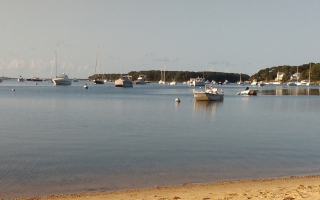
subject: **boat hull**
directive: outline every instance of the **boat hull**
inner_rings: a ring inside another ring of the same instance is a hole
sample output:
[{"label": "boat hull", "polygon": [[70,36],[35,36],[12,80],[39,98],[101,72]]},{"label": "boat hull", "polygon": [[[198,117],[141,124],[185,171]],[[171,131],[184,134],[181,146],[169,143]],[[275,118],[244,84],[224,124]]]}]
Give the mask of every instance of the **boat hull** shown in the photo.
[{"label": "boat hull", "polygon": [[104,81],[102,80],[94,80],[94,82],[93,80],[94,84],[104,84]]},{"label": "boat hull", "polygon": [[204,92],[194,92],[194,97],[196,101],[223,101],[224,97],[224,95],[222,94],[215,94]]},{"label": "boat hull", "polygon": [[147,83],[144,81],[136,81],[135,84],[138,84],[143,85]]},{"label": "boat hull", "polygon": [[257,90],[245,90],[240,92],[239,91],[238,95],[257,95]]},{"label": "boat hull", "polygon": [[54,84],[55,85],[71,85],[72,81],[69,79],[67,75],[63,73],[64,74],[59,74],[56,78],[52,79],[52,81]]},{"label": "boat hull", "polygon": [[68,79],[57,79],[59,78],[55,79],[52,80],[55,85],[71,85],[72,81]]},{"label": "boat hull", "polygon": [[132,81],[130,80],[125,80],[119,79],[115,81],[115,87],[133,87]]}]

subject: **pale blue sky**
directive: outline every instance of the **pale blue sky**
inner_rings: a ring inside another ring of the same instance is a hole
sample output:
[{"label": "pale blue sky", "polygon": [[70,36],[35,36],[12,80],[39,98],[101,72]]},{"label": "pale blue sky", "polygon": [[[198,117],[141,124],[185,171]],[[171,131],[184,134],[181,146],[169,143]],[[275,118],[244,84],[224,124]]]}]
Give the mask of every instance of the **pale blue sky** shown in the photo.
[{"label": "pale blue sky", "polygon": [[162,0],[12,0],[0,0],[0,65],[3,75],[16,78],[19,74],[19,59],[21,73],[23,77],[37,76],[44,78],[50,77],[55,51],[58,55],[58,72],[64,72],[73,78],[73,66],[75,70],[75,76],[79,78],[86,78],[94,73],[98,45],[100,49],[100,72],[111,73],[116,73],[145,70],[159,70],[165,65],[166,70],[197,71],[211,71],[241,73],[251,75],[264,68],[282,65],[299,65],[311,62],[319,62],[320,52],[320,1],[315,0]]}]

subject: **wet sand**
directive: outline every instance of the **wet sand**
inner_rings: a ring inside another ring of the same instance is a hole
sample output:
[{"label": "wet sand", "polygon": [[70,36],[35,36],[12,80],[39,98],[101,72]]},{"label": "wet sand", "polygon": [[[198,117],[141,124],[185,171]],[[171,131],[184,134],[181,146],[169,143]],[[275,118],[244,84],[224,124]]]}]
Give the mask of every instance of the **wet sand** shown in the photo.
[{"label": "wet sand", "polygon": [[232,181],[220,181],[215,183],[195,184],[185,184],[180,186],[160,187],[155,186],[151,188],[118,191],[106,192],[63,195],[53,195],[49,197],[35,198],[30,199],[41,199],[50,200],[48,199],[63,200],[71,199],[78,200],[96,200],[100,199],[115,200],[164,200],[175,200],[179,199],[186,200],[222,200],[263,199],[279,199],[283,200],[304,199],[320,199],[320,175],[315,176],[293,177],[289,177],[270,179],[244,180]]}]

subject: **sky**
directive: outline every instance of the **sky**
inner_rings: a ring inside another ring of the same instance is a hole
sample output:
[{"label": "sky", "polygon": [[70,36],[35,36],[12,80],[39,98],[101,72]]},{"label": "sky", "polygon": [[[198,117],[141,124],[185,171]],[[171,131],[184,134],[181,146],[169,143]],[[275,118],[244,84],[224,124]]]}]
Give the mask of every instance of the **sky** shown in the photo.
[{"label": "sky", "polygon": [[[17,77],[21,74],[24,78],[35,76],[42,78],[49,78],[56,75],[55,52],[57,53],[57,73],[66,73],[69,77],[86,78],[96,73],[127,73],[131,71],[160,70],[164,68],[168,71],[211,71],[237,73],[252,75],[265,68],[284,65],[301,65],[311,62],[318,63],[320,56],[320,0],[184,0],[0,0],[0,76]],[[98,59],[98,68],[95,67]]]}]

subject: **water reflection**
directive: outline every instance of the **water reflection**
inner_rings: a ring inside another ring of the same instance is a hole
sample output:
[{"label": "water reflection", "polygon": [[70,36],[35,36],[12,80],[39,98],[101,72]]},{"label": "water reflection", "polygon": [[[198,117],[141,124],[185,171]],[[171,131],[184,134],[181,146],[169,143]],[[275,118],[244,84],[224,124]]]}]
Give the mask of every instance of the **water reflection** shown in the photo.
[{"label": "water reflection", "polygon": [[298,87],[284,87],[282,88],[278,88],[266,90],[263,90],[259,91],[260,94],[265,95],[308,95],[306,96],[313,95],[320,95],[320,89],[318,88],[310,88],[306,87],[302,88]]},{"label": "water reflection", "polygon": [[194,104],[194,110],[193,108],[194,113],[200,114],[204,114],[205,116],[209,116],[214,117],[216,115],[216,111],[218,104],[219,104],[224,102],[208,101],[195,101]]}]

